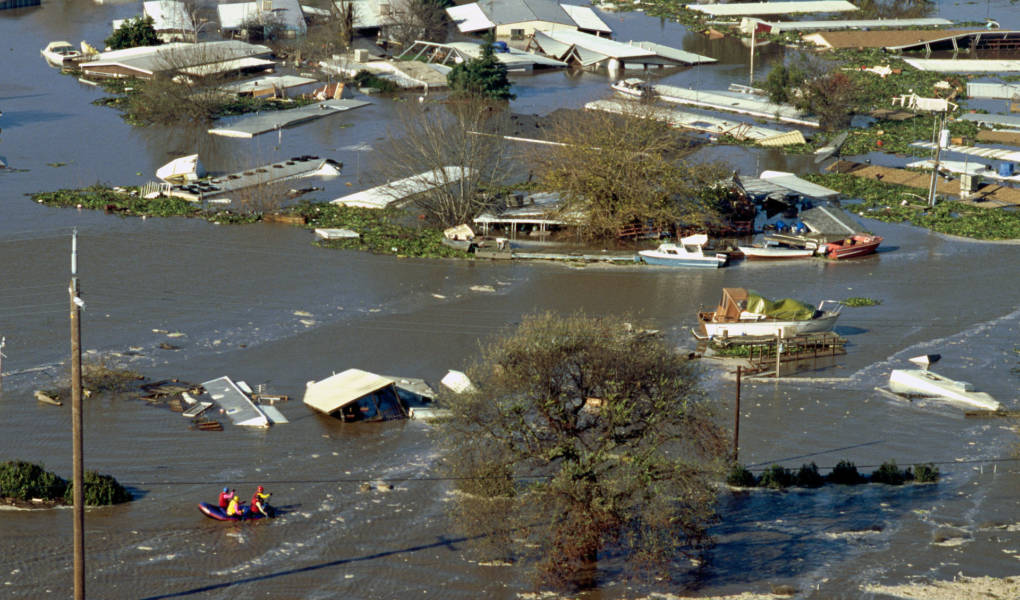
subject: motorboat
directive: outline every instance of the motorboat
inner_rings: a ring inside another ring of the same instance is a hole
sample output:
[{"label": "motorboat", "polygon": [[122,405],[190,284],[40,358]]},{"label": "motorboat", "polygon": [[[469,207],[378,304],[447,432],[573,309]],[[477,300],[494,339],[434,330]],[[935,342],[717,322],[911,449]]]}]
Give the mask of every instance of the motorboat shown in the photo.
[{"label": "motorboat", "polygon": [[780,260],[809,258],[813,256],[817,249],[817,244],[809,243],[802,247],[786,243],[778,240],[766,238],[761,242],[747,246],[738,246],[738,248],[748,260]]},{"label": "motorboat", "polygon": [[929,365],[939,360],[939,354],[911,358],[910,361],[921,366],[921,369],[900,369],[892,370],[889,377],[889,390],[898,395],[941,399],[985,410],[997,411],[1002,409],[1002,405],[987,393],[975,391],[974,387],[970,382],[956,381],[928,370]]},{"label": "motorboat", "polygon": [[638,259],[650,265],[682,267],[717,268],[727,265],[728,256],[723,253],[705,253],[704,248],[708,241],[708,236],[703,233],[681,238],[679,244],[669,243],[663,243],[653,250],[642,250],[638,252]]},{"label": "motorboat", "polygon": [[40,51],[42,55],[50,65],[58,67],[66,66],[74,63],[82,58],[82,52],[66,41],[52,41],[45,48]]},{"label": "motorboat", "polygon": [[843,259],[854,258],[870,254],[875,253],[883,238],[879,236],[861,233],[857,233],[842,239],[824,244],[818,249],[818,253],[830,259]]},{"label": "motorboat", "polygon": [[748,336],[791,337],[808,333],[832,331],[843,304],[830,300],[822,301],[817,308],[794,299],[770,300],[753,291],[742,288],[723,288],[721,302],[715,311],[697,313],[702,335],[695,334],[698,338],[706,339]]}]

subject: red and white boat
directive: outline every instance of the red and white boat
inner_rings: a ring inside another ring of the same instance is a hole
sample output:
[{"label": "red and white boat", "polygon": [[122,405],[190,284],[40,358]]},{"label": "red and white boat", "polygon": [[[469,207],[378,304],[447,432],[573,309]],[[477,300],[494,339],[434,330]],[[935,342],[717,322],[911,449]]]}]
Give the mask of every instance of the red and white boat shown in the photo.
[{"label": "red and white boat", "polygon": [[875,253],[883,238],[879,236],[861,233],[857,233],[843,239],[827,243],[819,248],[818,253],[830,259],[843,259],[854,258],[870,254]]}]

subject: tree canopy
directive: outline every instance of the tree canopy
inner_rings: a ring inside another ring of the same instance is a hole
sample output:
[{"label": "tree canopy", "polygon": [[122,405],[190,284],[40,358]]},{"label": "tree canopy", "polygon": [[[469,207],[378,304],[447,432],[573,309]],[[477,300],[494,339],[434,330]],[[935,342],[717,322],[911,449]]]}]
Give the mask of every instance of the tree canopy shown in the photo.
[{"label": "tree canopy", "polygon": [[701,227],[718,221],[718,213],[703,192],[724,177],[724,170],[711,164],[691,165],[681,159],[690,151],[689,143],[667,125],[656,120],[653,107],[634,103],[623,116],[590,110],[560,121],[554,128],[553,139],[563,144],[558,146],[541,146],[534,151],[533,160],[544,188],[560,192],[564,200],[563,210],[567,214],[584,215],[584,231],[590,238],[611,238],[630,225],[652,225],[665,229],[681,226]]},{"label": "tree canopy", "polygon": [[149,16],[126,19],[109,37],[104,40],[106,46],[113,50],[144,46],[152,46],[161,44],[154,28],[154,20]]},{"label": "tree canopy", "polygon": [[677,569],[679,560],[699,555],[710,543],[707,527],[714,514],[715,484],[723,470],[725,439],[700,392],[697,370],[666,341],[629,325],[621,318],[547,314],[526,317],[519,326],[485,348],[469,373],[476,389],[441,399],[453,414],[437,426],[446,464],[458,483],[455,522],[478,541],[479,556],[520,561],[535,567],[539,582],[548,586],[585,587],[594,583],[593,574],[600,561],[623,561],[630,575],[661,575]]},{"label": "tree canopy", "polygon": [[511,91],[511,83],[508,78],[506,66],[495,57],[494,44],[490,41],[486,41],[482,47],[481,56],[463,62],[454,66],[447,76],[449,88],[454,94],[485,98],[496,100],[511,100],[516,97]]}]

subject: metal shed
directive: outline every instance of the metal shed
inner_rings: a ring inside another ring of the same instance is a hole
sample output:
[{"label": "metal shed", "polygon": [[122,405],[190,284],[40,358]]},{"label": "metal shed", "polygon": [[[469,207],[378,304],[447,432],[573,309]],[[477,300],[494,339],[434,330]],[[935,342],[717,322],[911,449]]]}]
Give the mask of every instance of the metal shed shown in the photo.
[{"label": "metal shed", "polygon": [[408,411],[398,392],[394,379],[358,369],[349,369],[317,382],[308,382],[303,402],[317,411],[337,417],[344,421],[357,421],[366,420],[374,421],[408,417]]}]

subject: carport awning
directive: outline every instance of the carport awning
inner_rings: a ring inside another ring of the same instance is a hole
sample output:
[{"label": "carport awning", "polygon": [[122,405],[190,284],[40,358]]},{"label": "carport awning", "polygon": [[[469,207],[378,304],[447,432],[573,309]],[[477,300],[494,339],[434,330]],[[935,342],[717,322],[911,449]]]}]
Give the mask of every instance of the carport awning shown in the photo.
[{"label": "carport awning", "polygon": [[354,402],[363,397],[393,384],[393,379],[357,369],[350,369],[317,382],[308,383],[303,401],[307,405],[319,411],[327,414],[332,413]]}]

